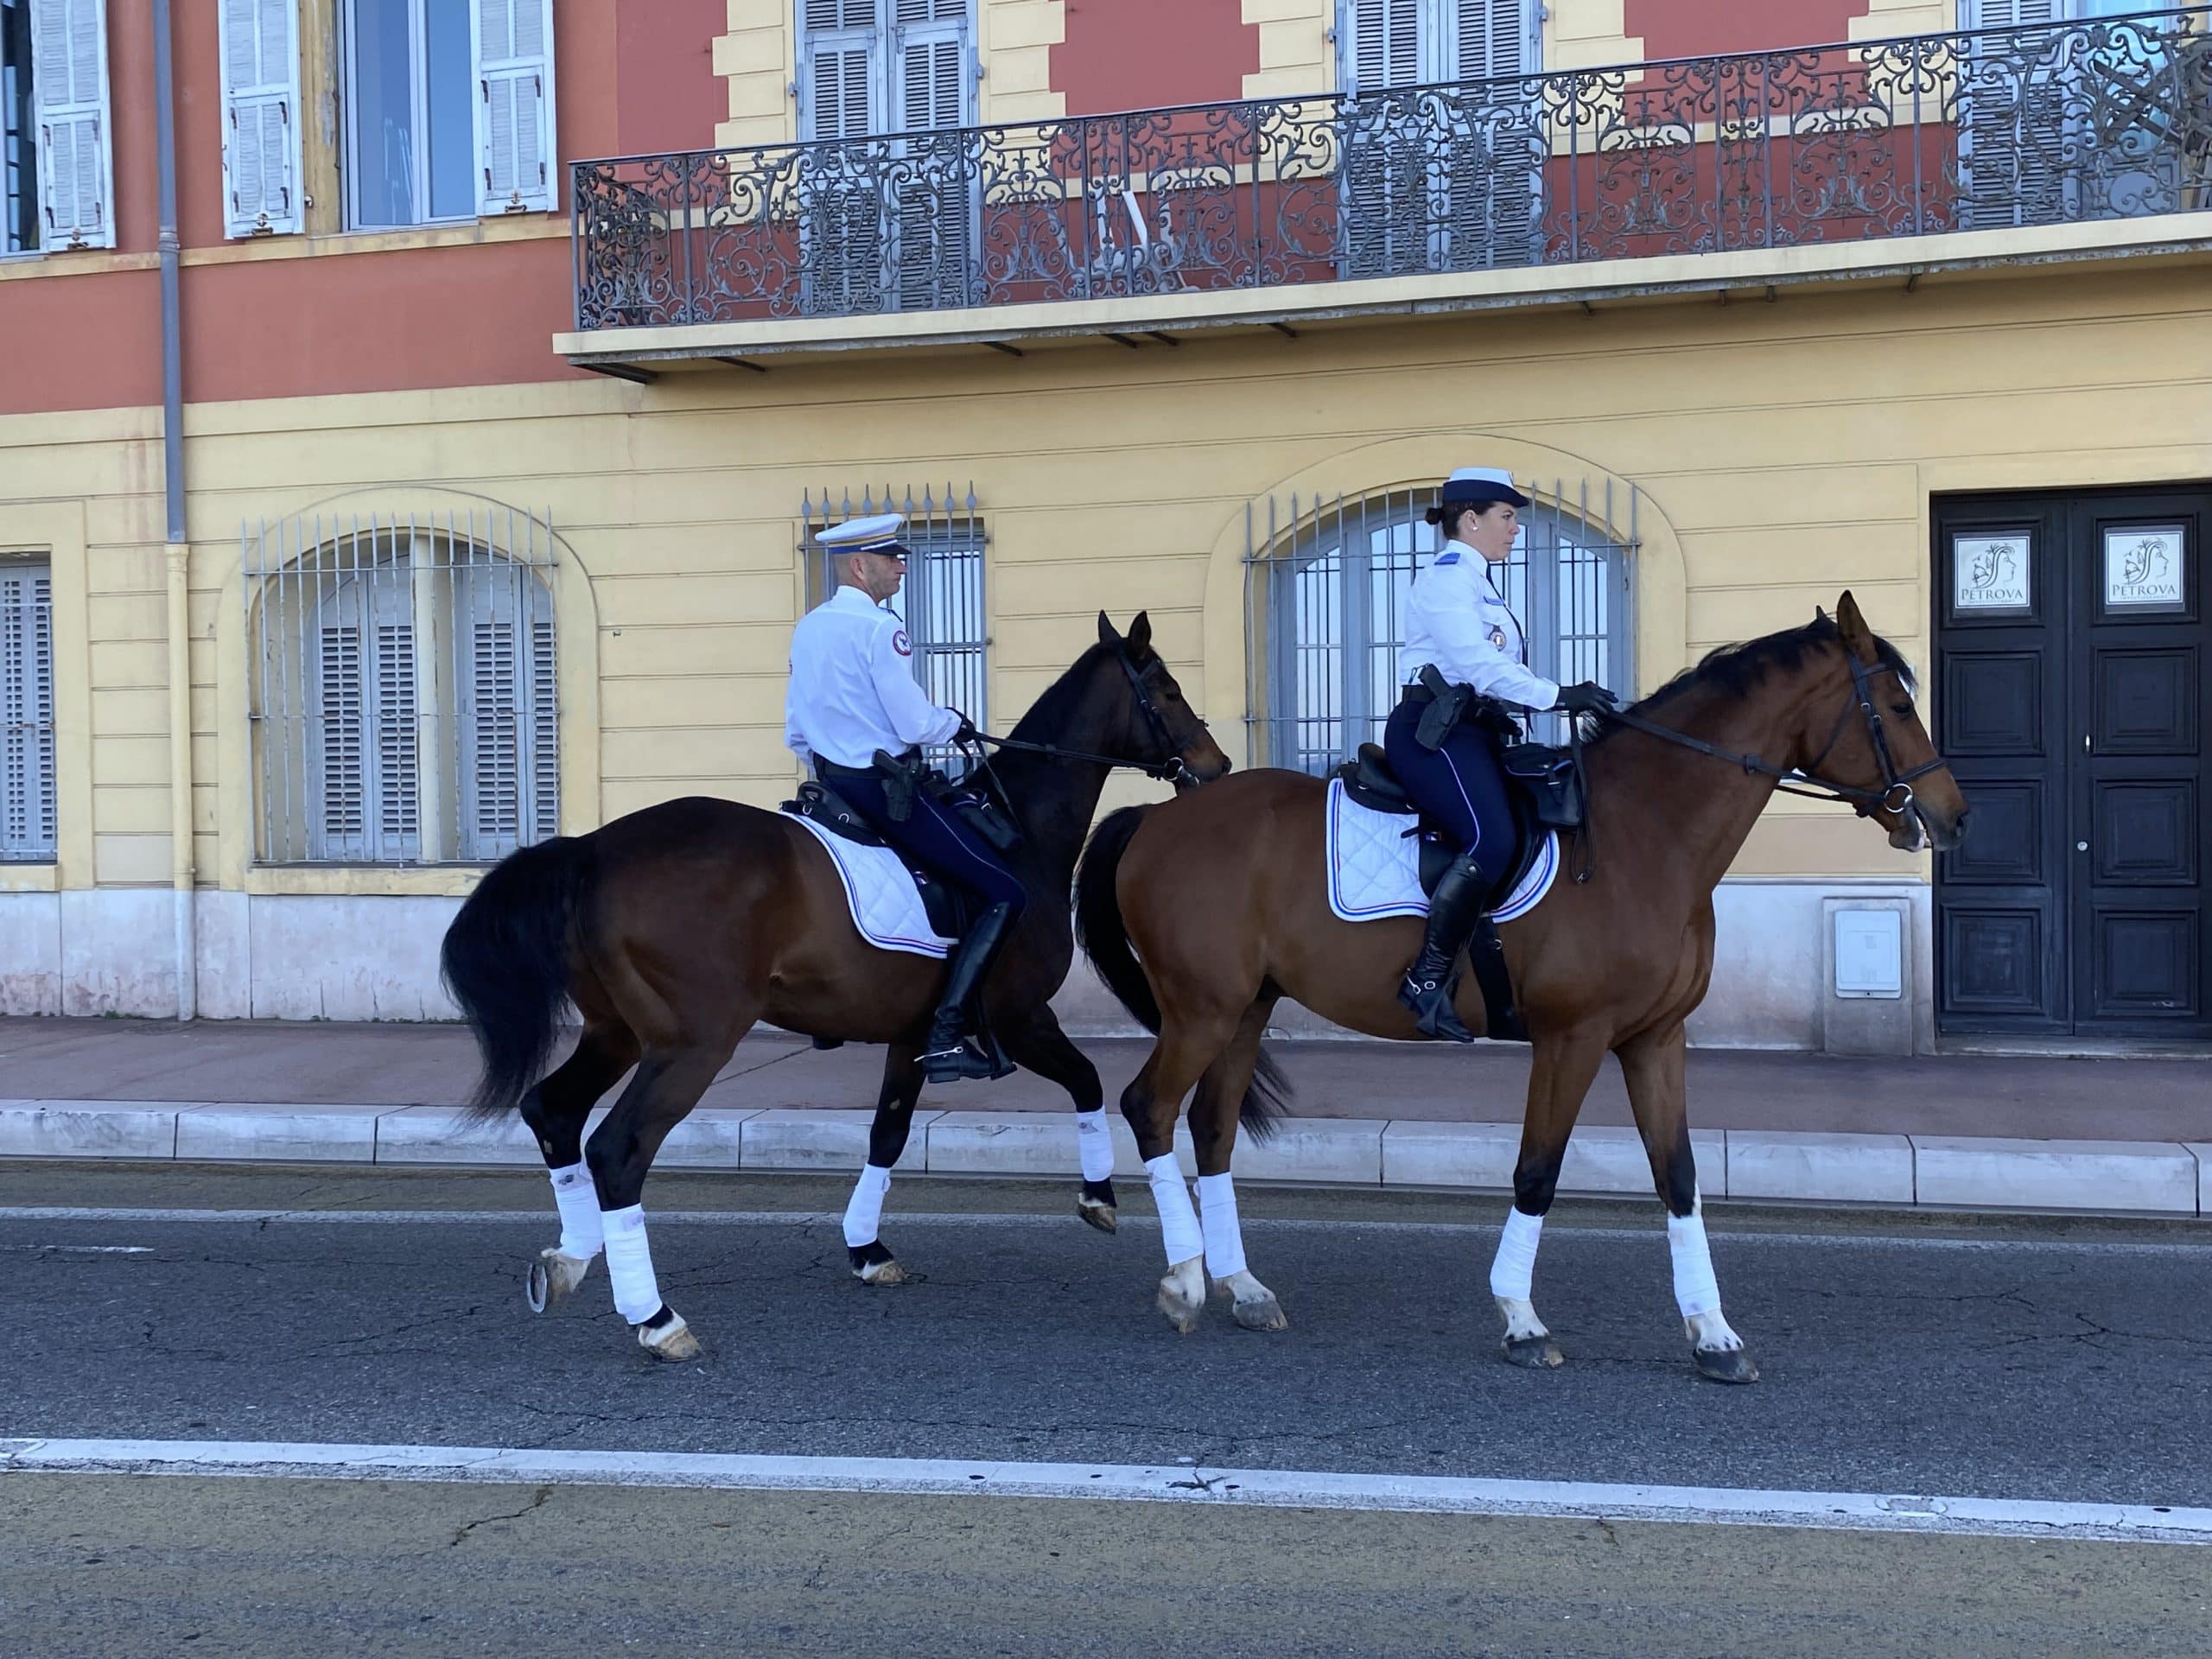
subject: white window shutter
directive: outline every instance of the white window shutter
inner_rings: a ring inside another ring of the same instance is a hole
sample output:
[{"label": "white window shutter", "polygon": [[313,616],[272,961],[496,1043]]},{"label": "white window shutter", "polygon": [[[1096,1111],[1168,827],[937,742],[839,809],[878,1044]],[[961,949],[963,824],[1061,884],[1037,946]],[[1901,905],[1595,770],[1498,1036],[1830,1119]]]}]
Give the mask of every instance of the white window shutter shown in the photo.
[{"label": "white window shutter", "polygon": [[1369,93],[1393,86],[1415,85],[1426,79],[1422,43],[1422,0],[1350,0],[1349,15],[1352,39],[1348,60],[1354,92]]},{"label": "white window shutter", "polygon": [[43,860],[54,857],[56,836],[50,573],[46,568],[18,566],[0,574],[0,860]]},{"label": "white window shutter", "polygon": [[302,227],[300,205],[299,55],[296,0],[221,0],[219,16],[224,109],[224,152],[226,235],[233,238],[299,232]]},{"label": "white window shutter", "polygon": [[554,625],[550,618],[540,617],[530,622],[531,657],[531,789],[534,821],[530,841],[543,840],[559,833],[560,777],[557,664]]},{"label": "white window shutter", "polygon": [[44,248],[113,247],[112,168],[106,43],[105,0],[32,0],[31,12],[39,184]]},{"label": "white window shutter", "polygon": [[374,632],[374,697],[377,858],[385,861],[420,855],[420,790],[415,631],[411,617],[396,620],[388,613],[394,609],[405,613],[410,595],[404,584],[396,588],[397,605],[381,605]]},{"label": "white window shutter", "polygon": [[317,689],[315,708],[317,729],[310,734],[310,753],[315,774],[315,800],[320,815],[311,855],[322,858],[359,858],[366,855],[368,778],[365,742],[360,627],[355,622],[324,620],[319,626],[315,668]]},{"label": "white window shutter", "polygon": [[807,83],[808,105],[805,133],[808,140],[832,140],[866,137],[875,130],[872,50],[868,42],[863,39],[810,39]]},{"label": "white window shutter", "polygon": [[[965,124],[970,76],[965,26],[958,22],[905,27],[899,32],[899,125],[902,130],[917,131],[959,127]],[[919,7],[929,0],[912,0]]]},{"label": "white window shutter", "polygon": [[477,83],[476,118],[479,168],[479,213],[485,216],[553,209],[556,197],[553,73],[552,0],[474,0],[472,14]]},{"label": "white window shutter", "polygon": [[1531,22],[1526,0],[1459,0],[1456,78],[1464,81],[1521,75],[1527,72],[1532,58],[1529,50]]},{"label": "white window shutter", "polygon": [[477,857],[502,855],[515,844],[519,825],[521,746],[515,620],[510,615],[473,623],[470,652],[473,763],[464,784],[473,800],[467,827],[474,833]]}]

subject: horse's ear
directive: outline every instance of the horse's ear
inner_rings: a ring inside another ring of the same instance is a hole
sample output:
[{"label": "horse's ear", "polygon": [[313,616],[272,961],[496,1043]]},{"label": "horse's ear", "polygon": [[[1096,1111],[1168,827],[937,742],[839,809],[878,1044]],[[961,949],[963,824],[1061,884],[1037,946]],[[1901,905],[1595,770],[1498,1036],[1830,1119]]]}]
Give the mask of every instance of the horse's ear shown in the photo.
[{"label": "horse's ear", "polygon": [[1876,656],[1873,635],[1866,624],[1852,593],[1847,589],[1840,598],[1836,615],[1837,625],[1840,637],[1847,647],[1864,660],[1872,661]]},{"label": "horse's ear", "polygon": [[1111,622],[1106,612],[1103,608],[1098,614],[1098,637],[1101,645],[1111,646],[1120,643],[1121,636]]},{"label": "horse's ear", "polygon": [[1128,632],[1127,642],[1135,652],[1141,655],[1151,648],[1152,632],[1147,612],[1140,612],[1135,619]]}]

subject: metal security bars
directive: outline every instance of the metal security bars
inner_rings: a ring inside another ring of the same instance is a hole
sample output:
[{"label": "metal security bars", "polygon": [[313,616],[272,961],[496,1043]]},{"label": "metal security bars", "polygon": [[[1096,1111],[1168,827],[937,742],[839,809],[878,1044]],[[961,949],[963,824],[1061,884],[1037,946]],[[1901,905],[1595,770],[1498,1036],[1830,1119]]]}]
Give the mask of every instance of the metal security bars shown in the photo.
[{"label": "metal security bars", "polygon": [[2108,18],[1117,114],[575,163],[572,225],[579,330],[1027,303],[1916,237],[1959,230],[2046,226],[2212,208],[2212,8]]},{"label": "metal security bars", "polygon": [[257,807],[253,854],[259,863],[414,865],[487,862],[557,832],[559,811],[559,710],[555,614],[547,575],[556,560],[549,526],[529,514],[500,508],[431,515],[319,516],[244,526],[241,557]]},{"label": "metal security bars", "polygon": [[[817,531],[855,517],[897,511],[906,517],[901,540],[912,553],[904,585],[887,607],[899,617],[911,643],[915,677],[934,702],[963,710],[978,728],[987,728],[987,613],[985,601],[985,553],[988,539],[973,485],[959,496],[949,483],[941,499],[927,486],[918,501],[910,488],[897,495],[887,486],[880,498],[867,487],[856,502],[848,492],[816,498],[810,489],[803,498],[802,520],[810,603],[818,603],[833,594],[839,581],[832,556],[813,540]],[[931,754],[931,765],[957,766],[959,757],[948,751]]]},{"label": "metal security bars", "polygon": [[[1249,507],[1246,569],[1247,737],[1254,763],[1323,773],[1380,735],[1399,695],[1403,607],[1418,566],[1440,548],[1439,531],[1422,521],[1433,488],[1362,496],[1264,501]],[[1557,480],[1525,486],[1534,497],[1503,575],[1503,592],[1528,636],[1529,666],[1561,683],[1595,679],[1625,696],[1632,690],[1630,557],[1637,549],[1641,493],[1632,487]],[[1530,735],[1546,741],[1564,737],[1557,716],[1543,715],[1530,721]]]},{"label": "metal security bars", "polygon": [[54,672],[50,569],[44,564],[0,561],[0,862],[51,861],[56,854],[55,746],[53,691]]}]

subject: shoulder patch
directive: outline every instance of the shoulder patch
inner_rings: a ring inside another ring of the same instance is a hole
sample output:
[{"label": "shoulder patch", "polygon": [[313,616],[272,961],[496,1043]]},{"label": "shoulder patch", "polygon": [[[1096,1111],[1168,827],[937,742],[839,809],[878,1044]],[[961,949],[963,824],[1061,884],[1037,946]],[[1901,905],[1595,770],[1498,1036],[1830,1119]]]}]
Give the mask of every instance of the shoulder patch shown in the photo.
[{"label": "shoulder patch", "polygon": [[911,643],[906,632],[902,628],[893,632],[891,641],[893,649],[899,655],[908,657],[912,655]]},{"label": "shoulder patch", "polygon": [[1459,562],[1459,555],[1455,551],[1441,554],[1433,562],[1435,566],[1442,567],[1454,565]]}]

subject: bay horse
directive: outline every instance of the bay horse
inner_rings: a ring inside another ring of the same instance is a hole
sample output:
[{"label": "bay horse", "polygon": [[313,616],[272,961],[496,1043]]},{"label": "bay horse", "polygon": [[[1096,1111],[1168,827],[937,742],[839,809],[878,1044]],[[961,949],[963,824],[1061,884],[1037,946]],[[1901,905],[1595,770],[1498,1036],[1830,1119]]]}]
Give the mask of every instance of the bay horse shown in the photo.
[{"label": "bay horse", "polygon": [[[645,1233],[641,1192],[654,1156],[759,1020],[817,1039],[888,1046],[864,1170],[845,1219],[850,1265],[865,1283],[897,1283],[901,1270],[875,1233],[890,1170],[905,1147],[924,1079],[918,1058],[945,969],[941,960],[872,947],[855,927],[840,873],[812,831],[785,814],[715,798],[690,797],[636,811],[582,836],[555,838],[515,852],[490,870],[455,916],[441,950],[444,982],[476,1036],[485,1070],[466,1117],[483,1123],[519,1110],[552,1173],[563,1235],[531,1267],[530,1300],[538,1312],[575,1291],[603,1246],[619,1310],[654,1357],[679,1362],[699,1353],[696,1335],[659,1297]],[[1080,1209],[1094,1224],[1112,1230],[1111,1148],[1097,1071],[1062,1031],[1049,1005],[1073,958],[1068,897],[1075,864],[1110,769],[1128,765],[1181,781],[1217,778],[1230,766],[1153,645],[1148,616],[1140,613],[1124,637],[1101,612],[1097,642],[1037,699],[992,765],[1023,836],[1007,859],[1033,896],[983,990],[984,1012],[1008,1058],[1066,1089],[1074,1102],[1085,1179]],[[546,1076],[565,1003],[582,1014],[581,1036],[565,1061]],[[584,1147],[586,1119],[599,1098],[634,1066],[635,1074]]]},{"label": "bay horse", "polygon": [[[1776,789],[1814,784],[1878,822],[1901,851],[1957,846],[1968,808],[1914,709],[1911,673],[1897,649],[1872,633],[1848,592],[1830,618],[1715,653],[1613,721],[1587,747],[1588,880],[1560,879],[1541,905],[1497,931],[1535,1051],[1511,1208],[1491,1275],[1509,1361],[1555,1367],[1563,1357],[1529,1300],[1536,1247],[1574,1122],[1606,1052],[1617,1055],[1667,1220],[1676,1298],[1698,1371],[1721,1381],[1755,1381],[1758,1368],[1723,1316],[1705,1236],[1685,1103],[1685,1020],[1705,996],[1714,957],[1713,893]],[[1258,769],[1157,805],[1118,810],[1096,830],[1077,876],[1077,933],[1100,976],[1158,1039],[1122,1099],[1162,1214],[1168,1264],[1157,1305],[1179,1330],[1192,1329],[1205,1301],[1207,1272],[1232,1293],[1237,1322],[1261,1330],[1285,1325],[1278,1299],[1245,1268],[1229,1173],[1238,1116],[1274,1004],[1286,995],[1351,1030],[1391,1039],[1420,1037],[1395,989],[1422,937],[1419,918],[1340,921],[1325,893],[1325,781],[1295,772]],[[1204,1223],[1172,1161],[1172,1135],[1185,1093],[1197,1087],[1190,1115]],[[1472,975],[1463,970],[1454,1006],[1473,1032],[1484,1031],[1484,1002]]]}]

